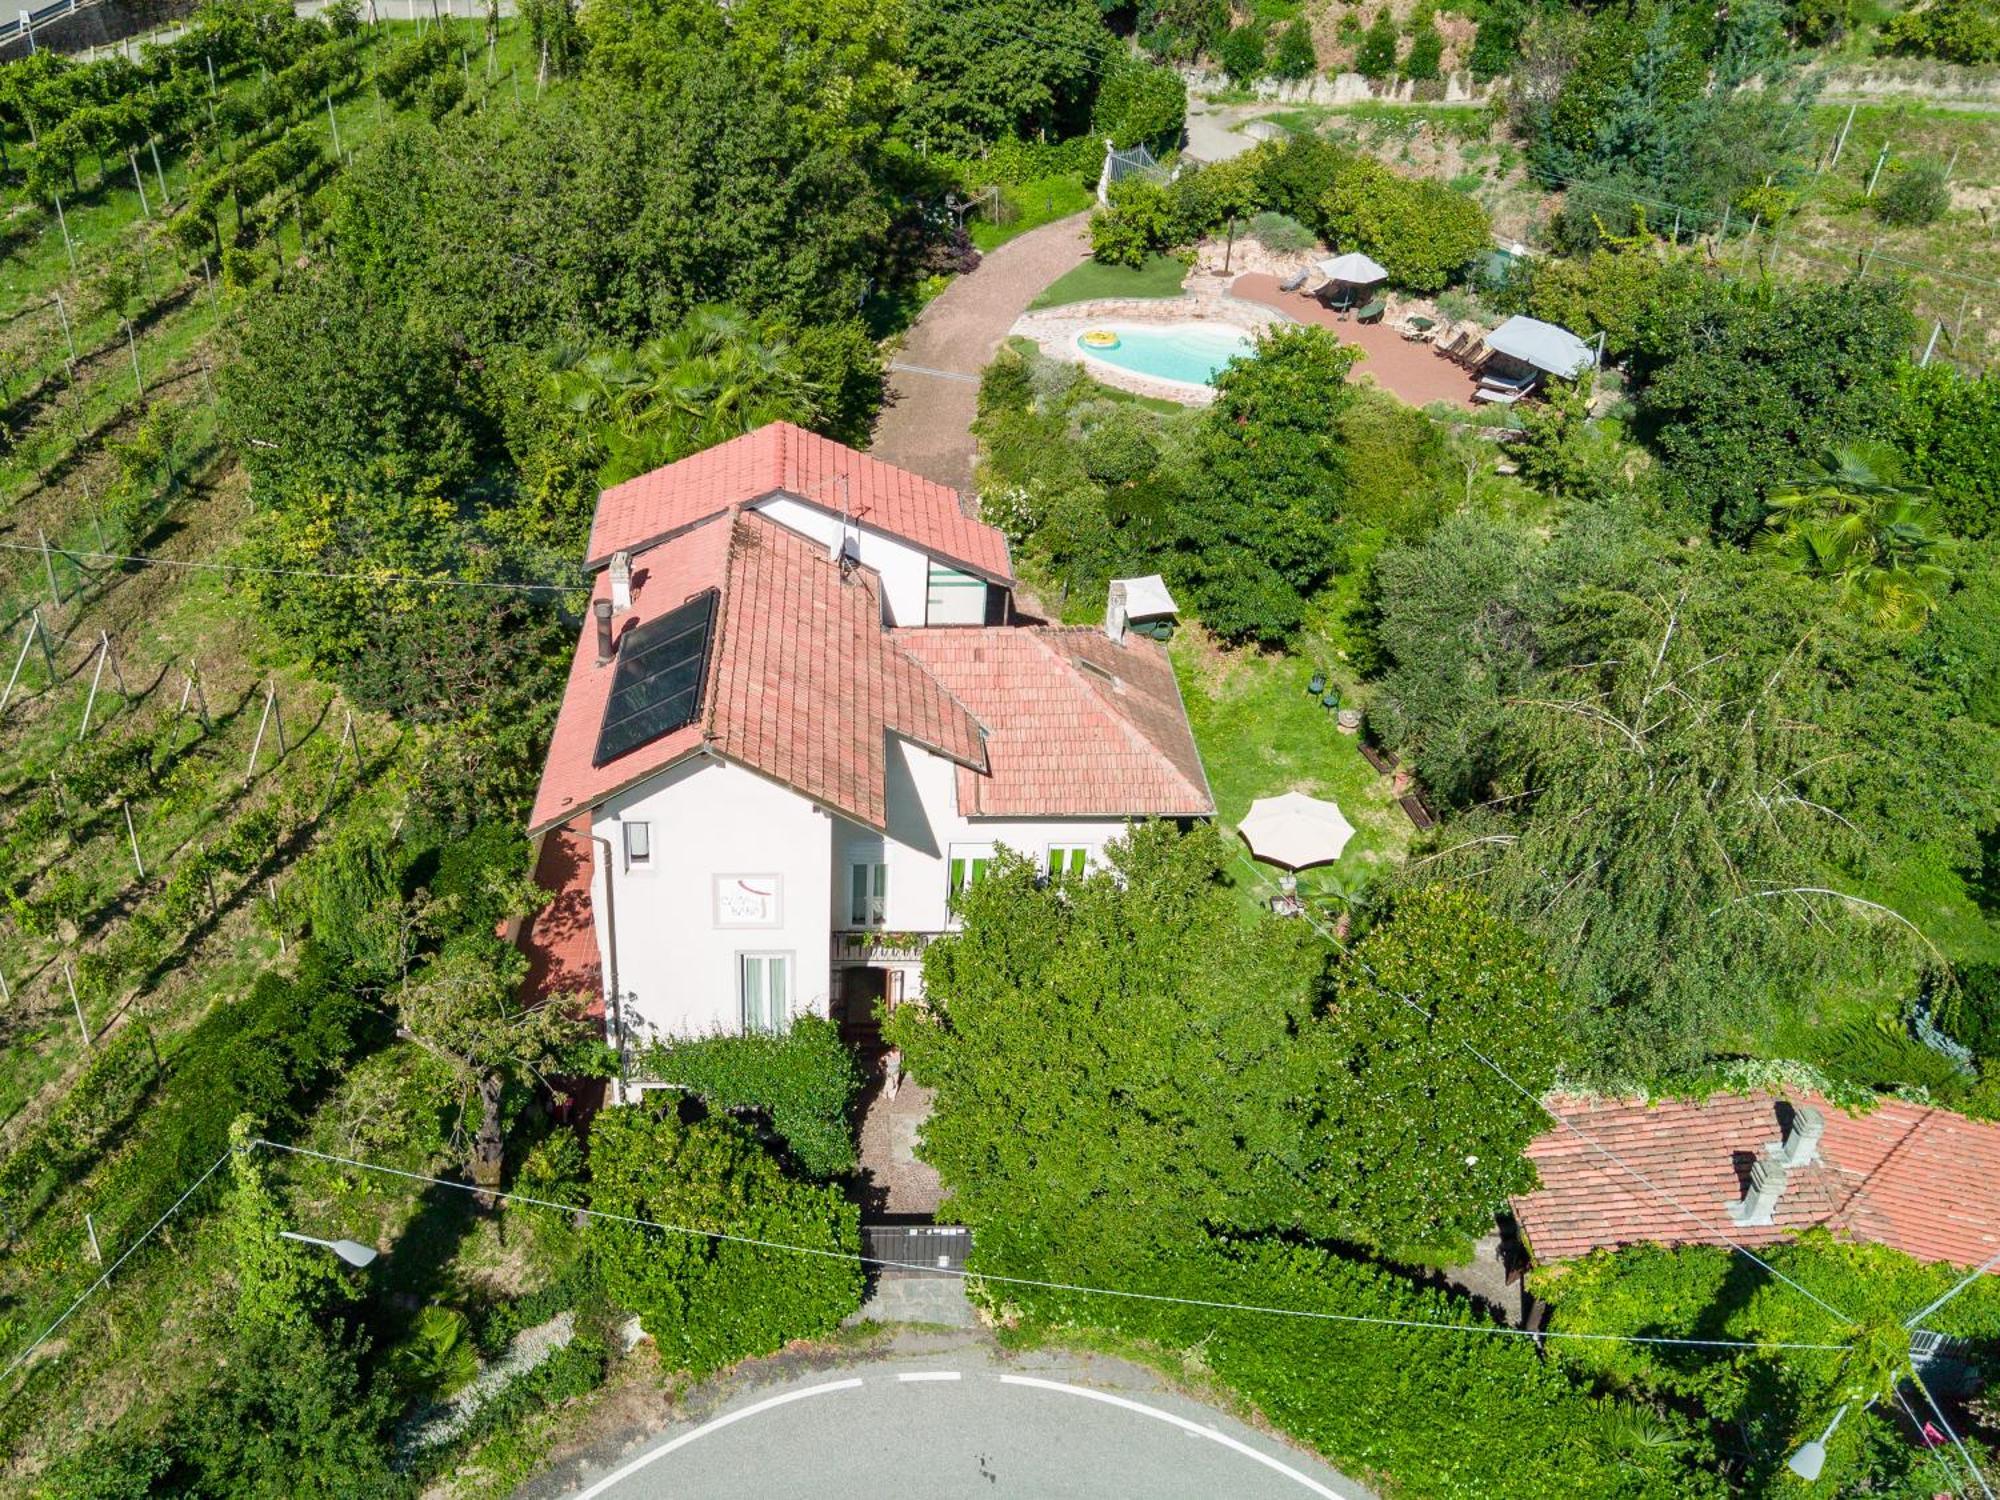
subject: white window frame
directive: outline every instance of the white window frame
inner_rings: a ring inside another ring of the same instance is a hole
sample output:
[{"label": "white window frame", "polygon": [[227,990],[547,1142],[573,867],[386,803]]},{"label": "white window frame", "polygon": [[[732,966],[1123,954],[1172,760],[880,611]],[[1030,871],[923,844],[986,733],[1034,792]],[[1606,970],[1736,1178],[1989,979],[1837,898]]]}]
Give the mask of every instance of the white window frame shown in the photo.
[{"label": "white window frame", "polygon": [[955,899],[983,879],[997,859],[995,846],[988,844],[955,844],[948,847],[946,864],[948,901]]},{"label": "white window frame", "polygon": [[[771,950],[738,951],[736,958],[739,1022],[744,1033],[782,1034],[789,1029],[792,1004],[792,983],[796,970],[796,955],[793,951]],[[761,1012],[753,1016],[750,984],[752,965],[756,965],[761,988]],[[775,1015],[770,983],[770,966],[774,961],[783,964],[781,979],[782,994],[775,997]]]},{"label": "white window frame", "polygon": [[856,928],[878,928],[886,926],[888,866],[883,860],[851,860],[848,865],[849,926]]},{"label": "white window frame", "polygon": [[[621,820],[623,853],[626,870],[650,870],[653,866],[653,857],[650,820]],[[633,848],[635,830],[644,845],[644,851],[636,854]]]},{"label": "white window frame", "polygon": [[1051,879],[1083,875],[1089,870],[1093,850],[1088,844],[1073,842],[1052,842],[1045,845],[1044,874]]}]

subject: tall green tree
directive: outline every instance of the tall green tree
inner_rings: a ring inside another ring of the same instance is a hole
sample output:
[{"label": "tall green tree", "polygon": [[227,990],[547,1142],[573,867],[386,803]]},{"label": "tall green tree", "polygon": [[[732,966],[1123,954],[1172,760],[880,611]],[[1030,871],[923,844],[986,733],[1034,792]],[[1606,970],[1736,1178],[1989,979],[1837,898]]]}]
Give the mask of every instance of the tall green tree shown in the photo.
[{"label": "tall green tree", "polygon": [[1096,89],[1112,44],[1094,0],[912,0],[906,10],[907,60],[917,79],[898,127],[900,136],[920,149],[972,152],[1005,137],[1063,138],[1081,132],[1088,124]]},{"label": "tall green tree", "polygon": [[1205,623],[1226,638],[1282,641],[1300,626],[1307,596],[1325,582],[1339,564],[1338,524],[1347,482],[1337,420],[1354,397],[1345,380],[1358,354],[1320,327],[1280,327],[1260,338],[1255,357],[1235,361],[1215,379],[1216,394],[1195,443],[1199,480],[1191,485],[1174,519],[1179,531],[1173,570]]}]

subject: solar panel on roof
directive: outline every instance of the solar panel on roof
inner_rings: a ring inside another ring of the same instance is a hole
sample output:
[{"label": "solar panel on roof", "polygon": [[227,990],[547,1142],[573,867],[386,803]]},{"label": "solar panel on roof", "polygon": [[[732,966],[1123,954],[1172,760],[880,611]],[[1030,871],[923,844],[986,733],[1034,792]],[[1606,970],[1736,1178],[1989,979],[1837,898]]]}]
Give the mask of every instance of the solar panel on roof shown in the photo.
[{"label": "solar panel on roof", "polygon": [[593,758],[595,767],[692,723],[700,711],[717,595],[713,588],[666,615],[634,628],[620,645],[618,659]]}]

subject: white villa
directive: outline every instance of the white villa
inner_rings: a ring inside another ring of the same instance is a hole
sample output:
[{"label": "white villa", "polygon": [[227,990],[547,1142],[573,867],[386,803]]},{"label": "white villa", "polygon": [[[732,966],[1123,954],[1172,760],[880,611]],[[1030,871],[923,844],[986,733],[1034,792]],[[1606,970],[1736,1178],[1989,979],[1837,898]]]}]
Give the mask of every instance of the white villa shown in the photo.
[{"label": "white villa", "polygon": [[1211,816],[1213,803],[1165,649],[1127,626],[1117,585],[1102,630],[1016,622],[1005,537],[967,513],[955,492],[788,424],[776,424],[603,492],[592,527],[593,609],[578,644],[530,824],[543,843],[537,874],[560,895],[532,924],[527,946],[543,987],[600,989],[608,1038],[623,1049],[658,1037],[784,1026],[797,1013],[831,1015],[857,1044],[872,1037],[874,1006],[919,993],[922,947],[950,924],[949,894],[979,879],[1002,844],[1063,873],[1086,869],[1133,818]]}]

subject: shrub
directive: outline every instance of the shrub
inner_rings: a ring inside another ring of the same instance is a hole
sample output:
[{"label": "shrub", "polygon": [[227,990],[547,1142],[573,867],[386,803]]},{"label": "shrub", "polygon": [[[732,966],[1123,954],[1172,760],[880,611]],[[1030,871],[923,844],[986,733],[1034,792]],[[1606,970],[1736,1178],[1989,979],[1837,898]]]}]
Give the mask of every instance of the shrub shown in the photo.
[{"label": "shrub", "polygon": [[859,1306],[862,1283],[859,1254],[858,1211],[837,1188],[790,1181],[745,1128],[720,1118],[686,1125],[671,1110],[658,1114],[637,1106],[604,1111],[592,1126],[592,1207],[599,1211],[820,1250],[826,1255],[787,1254],[700,1233],[669,1233],[602,1219],[592,1220],[585,1235],[610,1298],[637,1314],[669,1367],[703,1374],[746,1357],[769,1353],[791,1340],[828,1334]]},{"label": "shrub", "polygon": [[1434,24],[1428,22],[1416,31],[1403,70],[1406,76],[1414,80],[1434,80],[1439,78],[1443,47],[1443,38]]},{"label": "shrub", "polygon": [[1435,292],[1447,286],[1490,242],[1490,222],[1484,208],[1474,199],[1432,181],[1404,179],[1369,158],[1353,158],[1342,167],[1322,203],[1330,242],[1364,251],[1379,261],[1395,283],[1417,291]]},{"label": "shrub", "polygon": [[850,1174],[856,1161],[851,1108],[863,1081],[857,1064],[831,1021],[809,1014],[798,1018],[785,1034],[724,1035],[660,1045],[650,1051],[646,1068],[651,1079],[685,1088],[718,1112],[758,1111],[765,1115],[802,1171],[819,1180]]},{"label": "shrub", "polygon": [[2000,62],[2000,17],[1988,0],[1932,0],[1929,4],[1907,9],[1892,17],[1882,28],[1881,39],[1888,50],[1970,65]]},{"label": "shrub", "polygon": [[1313,248],[1317,241],[1313,233],[1295,219],[1283,214],[1267,211],[1256,215],[1248,225],[1248,234],[1270,250],[1281,253],[1297,252]]},{"label": "shrub", "polygon": [[[1007,1287],[1004,1299],[1045,1324],[1104,1327],[1161,1345],[1227,1384],[1286,1432],[1349,1471],[1391,1475],[1397,1495],[1452,1500],[1531,1494],[1549,1500],[1604,1500],[1608,1497],[1721,1497],[1724,1487],[1701,1467],[1709,1456],[1702,1432],[1683,1418],[1659,1415],[1636,1441],[1634,1420],[1651,1412],[1618,1398],[1593,1399],[1588,1388],[1540,1359],[1530,1340],[1333,1324],[1309,1318],[1216,1313],[1197,1307]],[[1143,1290],[1160,1295],[1419,1321],[1470,1324],[1480,1321],[1463,1297],[1410,1285],[1388,1272],[1302,1246],[1256,1242],[1178,1254],[1146,1278]]]},{"label": "shrub", "polygon": [[1303,18],[1287,26],[1278,36],[1271,63],[1271,72],[1283,81],[1298,82],[1310,78],[1319,70],[1319,60],[1313,44],[1309,25]]},{"label": "shrub", "polygon": [[1950,192],[1943,167],[1931,161],[1895,165],[1871,202],[1873,213],[1884,223],[1900,227],[1930,225],[1944,214],[1950,203]]},{"label": "shrub", "polygon": [[1177,145],[1185,123],[1186,85],[1180,74],[1172,68],[1144,63],[1120,48],[1114,50],[1098,92],[1093,115],[1092,144],[1108,136],[1122,149],[1145,143]]},{"label": "shrub", "polygon": [[1260,24],[1253,23],[1233,28],[1223,36],[1217,47],[1217,59],[1233,85],[1243,86],[1263,76],[1267,67],[1266,36]]},{"label": "shrub", "polygon": [[1112,185],[1109,206],[1090,220],[1093,257],[1101,263],[1140,267],[1150,254],[1166,251],[1185,240],[1187,232],[1174,195],[1169,186],[1135,175]]},{"label": "shrub", "polygon": [[1386,5],[1364,33],[1357,49],[1353,64],[1355,71],[1370,79],[1387,79],[1396,72],[1398,34],[1394,19]]},{"label": "shrub", "polygon": [[1896,446],[1906,455],[1905,467],[1908,479],[1931,487],[1948,528],[1959,536],[1978,538],[1993,534],[2000,519],[2000,445],[1992,436],[2000,430],[2000,372],[1990,372],[1972,379],[1941,363],[1925,367],[1903,366],[1894,425]]}]

